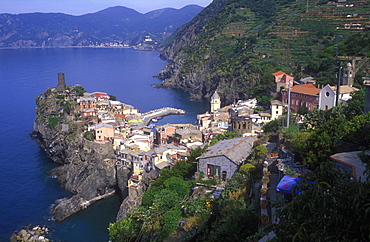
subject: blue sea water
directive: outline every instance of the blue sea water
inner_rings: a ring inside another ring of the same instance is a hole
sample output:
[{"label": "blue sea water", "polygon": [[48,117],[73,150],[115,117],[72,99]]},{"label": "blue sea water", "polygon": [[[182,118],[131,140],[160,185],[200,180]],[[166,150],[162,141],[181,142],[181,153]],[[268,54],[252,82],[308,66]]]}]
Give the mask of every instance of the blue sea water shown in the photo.
[{"label": "blue sea water", "polygon": [[83,242],[105,241],[109,239],[107,228],[110,222],[114,222],[120,203],[120,198],[116,196],[97,202],[85,210],[60,223],[53,221],[50,212],[52,204],[56,199],[71,196],[48,173],[52,169],[58,165],[51,162],[47,155],[29,135],[32,130],[35,117],[35,97],[44,92],[47,88],[57,86],[57,73],[64,72],[67,84],[82,84],[88,92],[101,91],[116,96],[118,100],[134,106],[143,112],[162,107],[173,107],[186,110],[187,114],[180,116],[168,116],[159,121],[158,125],[169,123],[195,123],[197,113],[203,113],[209,109],[207,101],[199,102],[193,102],[189,100],[188,94],[181,91],[164,88],[153,88],[161,81],[151,76],[157,74],[167,63],[159,59],[159,54],[154,52],[115,48],[63,48],[61,49],[0,49],[0,115],[1,121],[0,130],[1,134],[0,143],[0,241],[8,241],[13,232],[27,225],[47,225],[52,232],[50,236],[54,241]]}]

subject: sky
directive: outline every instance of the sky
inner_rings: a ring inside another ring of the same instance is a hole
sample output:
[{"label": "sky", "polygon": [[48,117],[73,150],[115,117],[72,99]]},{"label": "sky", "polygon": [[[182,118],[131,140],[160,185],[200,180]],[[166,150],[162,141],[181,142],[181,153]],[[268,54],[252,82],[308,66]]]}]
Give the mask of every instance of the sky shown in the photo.
[{"label": "sky", "polygon": [[109,7],[118,6],[124,6],[135,10],[141,13],[146,13],[153,10],[169,7],[179,9],[187,5],[194,4],[205,7],[210,4],[213,0],[0,0],[0,13],[8,13],[15,14],[22,13],[43,12],[64,13],[74,15],[82,15],[88,13],[93,13]]}]

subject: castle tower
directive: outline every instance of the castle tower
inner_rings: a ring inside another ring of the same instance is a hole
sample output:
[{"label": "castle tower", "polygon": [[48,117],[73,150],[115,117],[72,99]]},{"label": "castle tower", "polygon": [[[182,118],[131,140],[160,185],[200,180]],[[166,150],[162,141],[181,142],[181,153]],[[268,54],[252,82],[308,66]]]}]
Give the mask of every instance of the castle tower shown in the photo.
[{"label": "castle tower", "polygon": [[215,93],[212,95],[211,100],[211,112],[213,112],[221,108],[221,100],[219,95],[216,90]]},{"label": "castle tower", "polygon": [[62,91],[66,89],[66,87],[64,73],[58,73],[58,86],[57,84],[56,88],[58,91]]}]

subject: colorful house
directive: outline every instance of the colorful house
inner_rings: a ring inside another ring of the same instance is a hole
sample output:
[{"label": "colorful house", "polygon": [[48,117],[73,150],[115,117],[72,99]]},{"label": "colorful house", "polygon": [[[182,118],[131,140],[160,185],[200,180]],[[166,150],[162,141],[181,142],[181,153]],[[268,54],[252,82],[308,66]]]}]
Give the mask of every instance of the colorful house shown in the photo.
[{"label": "colorful house", "polygon": [[109,98],[110,98],[108,94],[103,92],[93,92],[92,94],[96,99],[100,101],[105,100],[109,100]]},{"label": "colorful house", "polygon": [[289,87],[292,88],[294,83],[294,77],[291,76],[281,71],[276,72],[271,74],[275,77],[276,88],[276,92],[280,92],[281,89],[288,89]]},{"label": "colorful house", "polygon": [[81,97],[79,100],[80,110],[87,109],[96,109],[96,99],[92,97]]},{"label": "colorful house", "polygon": [[96,110],[94,109],[85,109],[80,112],[81,113],[81,117],[88,118],[88,117],[92,117],[96,116]]},{"label": "colorful house", "polygon": [[156,138],[157,144],[167,144],[172,142],[174,137],[177,130],[175,126],[167,124],[168,125],[165,125],[157,127]]},{"label": "colorful house", "polygon": [[95,126],[95,140],[101,142],[111,141],[114,137],[114,127],[111,125],[110,124],[106,124],[100,123]]}]

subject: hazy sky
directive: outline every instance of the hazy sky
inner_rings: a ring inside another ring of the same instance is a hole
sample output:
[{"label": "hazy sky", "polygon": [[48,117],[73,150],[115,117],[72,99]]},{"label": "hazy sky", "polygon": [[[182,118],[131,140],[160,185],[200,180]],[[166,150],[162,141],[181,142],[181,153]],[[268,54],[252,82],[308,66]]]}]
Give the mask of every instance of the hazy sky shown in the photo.
[{"label": "hazy sky", "polygon": [[75,15],[79,15],[96,12],[105,8],[119,5],[134,9],[139,12],[146,13],[152,10],[170,7],[178,9],[191,4],[196,4],[200,6],[205,7],[210,4],[213,0],[0,0],[0,13],[20,13],[43,12],[57,12]]}]

